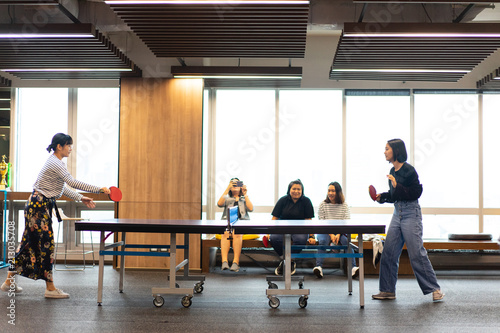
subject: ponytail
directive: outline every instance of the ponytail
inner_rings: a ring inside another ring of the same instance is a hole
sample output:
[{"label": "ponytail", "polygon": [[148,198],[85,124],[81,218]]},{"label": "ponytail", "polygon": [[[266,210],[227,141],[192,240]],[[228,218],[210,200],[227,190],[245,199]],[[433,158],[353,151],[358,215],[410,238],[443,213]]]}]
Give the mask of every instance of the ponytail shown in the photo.
[{"label": "ponytail", "polygon": [[50,153],[52,151],[56,152],[57,146],[60,144],[62,146],[69,144],[73,144],[73,140],[72,140],[71,136],[68,135],[63,133],[57,133],[57,134],[53,136],[51,144],[47,147],[47,151]]}]

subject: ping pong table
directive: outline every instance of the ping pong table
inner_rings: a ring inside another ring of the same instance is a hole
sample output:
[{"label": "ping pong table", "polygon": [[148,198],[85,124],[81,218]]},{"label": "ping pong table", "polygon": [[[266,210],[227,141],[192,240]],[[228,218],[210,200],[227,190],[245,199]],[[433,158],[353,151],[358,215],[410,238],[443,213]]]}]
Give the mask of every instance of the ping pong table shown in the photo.
[{"label": "ping pong table", "polygon": [[[170,256],[169,287],[152,287],[153,303],[157,306],[162,306],[164,301],[160,294],[185,294],[180,303],[185,307],[189,307],[192,303],[193,289],[185,288],[177,288],[176,283],[176,273],[180,268],[186,266],[183,273],[189,275],[188,255],[189,247],[184,250],[185,260],[176,266],[176,233],[182,233],[186,234],[195,233],[221,234],[230,227],[237,234],[283,234],[285,247],[284,256],[285,264],[283,278],[285,285],[284,289],[267,288],[266,292],[271,308],[279,307],[279,295],[291,295],[300,296],[299,305],[305,307],[309,293],[309,289],[291,289],[291,283],[292,279],[290,262],[292,257],[291,235],[311,233],[318,234],[357,234],[360,240],[365,233],[385,233],[385,225],[377,225],[365,224],[350,220],[240,220],[236,223],[231,225],[221,220],[191,220],[135,219],[104,219],[100,220],[81,221],[75,222],[75,229],[81,231],[99,231],[101,235],[100,240],[98,285],[98,305],[102,304],[104,268],[104,255],[116,255],[121,256],[120,278],[120,293],[123,289],[124,256],[130,255],[141,256],[151,255],[151,252],[124,251],[126,247],[148,247],[144,245],[128,245],[125,241],[127,232],[156,233],[170,233],[170,245],[161,247],[168,247],[169,251],[166,256]],[[345,258],[355,256],[359,258],[359,283],[360,307],[364,309],[364,273],[363,252],[363,242],[359,242],[359,250],[357,254],[344,253]],[[105,245],[106,232],[122,232],[122,242]],[[122,251],[109,251],[110,248],[122,246]],[[194,289],[203,284],[204,277],[200,277],[200,281]],[[336,258],[343,254],[335,254]]]}]

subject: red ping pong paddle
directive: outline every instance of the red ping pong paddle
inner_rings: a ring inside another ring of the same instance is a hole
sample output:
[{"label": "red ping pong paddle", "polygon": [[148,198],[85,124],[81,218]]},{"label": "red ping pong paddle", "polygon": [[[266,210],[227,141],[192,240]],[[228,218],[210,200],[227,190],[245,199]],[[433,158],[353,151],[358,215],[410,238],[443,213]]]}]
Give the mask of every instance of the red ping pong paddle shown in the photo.
[{"label": "red ping pong paddle", "polygon": [[268,235],[264,235],[262,238],[263,245],[267,248],[267,247],[271,247],[270,246],[269,236]]},{"label": "red ping pong paddle", "polygon": [[370,185],[369,188],[369,194],[372,200],[375,201],[376,201],[377,197],[377,195],[375,187],[372,185]]},{"label": "red ping pong paddle", "polygon": [[109,187],[110,191],[109,197],[112,201],[117,202],[119,202],[122,198],[122,193],[120,189],[114,186]]},{"label": "red ping pong paddle", "polygon": [[115,202],[119,202],[122,198],[122,193],[120,189],[114,186],[110,186],[112,187],[109,187],[110,192],[108,195],[109,199]]}]

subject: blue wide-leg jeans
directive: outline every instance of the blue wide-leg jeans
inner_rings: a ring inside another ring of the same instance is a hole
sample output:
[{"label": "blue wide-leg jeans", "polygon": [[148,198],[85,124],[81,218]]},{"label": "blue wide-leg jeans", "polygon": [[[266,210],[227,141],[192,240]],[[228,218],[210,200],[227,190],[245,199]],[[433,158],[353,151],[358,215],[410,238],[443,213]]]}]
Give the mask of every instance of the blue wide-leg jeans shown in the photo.
[{"label": "blue wide-leg jeans", "polygon": [[413,201],[394,202],[394,213],[387,234],[381,259],[379,282],[379,291],[396,293],[396,284],[398,276],[399,260],[404,244],[406,245],[411,265],[418,283],[424,295],[428,294],[436,290],[440,289],[437,279],[426,250],[423,246],[423,230],[421,209],[417,200]]}]

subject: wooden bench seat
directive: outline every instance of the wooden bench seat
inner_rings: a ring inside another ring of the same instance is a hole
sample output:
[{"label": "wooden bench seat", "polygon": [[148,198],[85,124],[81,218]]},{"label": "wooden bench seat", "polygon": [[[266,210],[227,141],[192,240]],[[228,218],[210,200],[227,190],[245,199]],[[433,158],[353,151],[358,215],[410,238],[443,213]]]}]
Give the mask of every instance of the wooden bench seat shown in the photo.
[{"label": "wooden bench seat", "polygon": [[[469,240],[465,241],[459,240],[435,239],[424,240],[424,247],[428,250],[499,250],[499,244],[495,241],[473,241]],[[372,241],[365,241],[363,244],[364,249],[372,249]],[[357,245],[357,241],[354,239],[353,244]],[[403,248],[406,249],[406,246]]]},{"label": "wooden bench seat", "polygon": [[[428,250],[440,250],[451,251],[472,250],[476,251],[491,250],[499,250],[499,244],[495,241],[475,241],[469,240],[465,241],[459,240],[435,239],[426,239],[424,242],[424,247]],[[372,242],[370,241],[363,242],[365,262],[365,274],[379,274],[379,265],[375,268],[372,263],[373,261]],[[413,271],[406,251],[406,246],[404,246],[399,265],[399,275],[413,275]],[[357,241],[353,241],[353,244],[357,245]]]},{"label": "wooden bench seat", "polygon": [[[495,241],[473,241],[469,240],[465,241],[459,240],[435,239],[424,240],[424,247],[428,250],[475,250],[479,251],[484,250],[499,250],[499,244]],[[210,248],[216,248],[220,249],[220,240],[216,239],[204,239],[202,242],[202,272],[208,273],[210,269]],[[364,249],[365,263],[365,274],[378,274],[378,267],[374,269],[372,262],[372,241],[365,241],[363,244]],[[404,247],[404,252],[400,260],[400,265],[399,274],[413,274],[406,251],[406,247]],[[265,248],[261,239],[255,239],[251,240],[243,240],[243,248]],[[353,240],[352,244],[357,245],[357,241]]]}]

